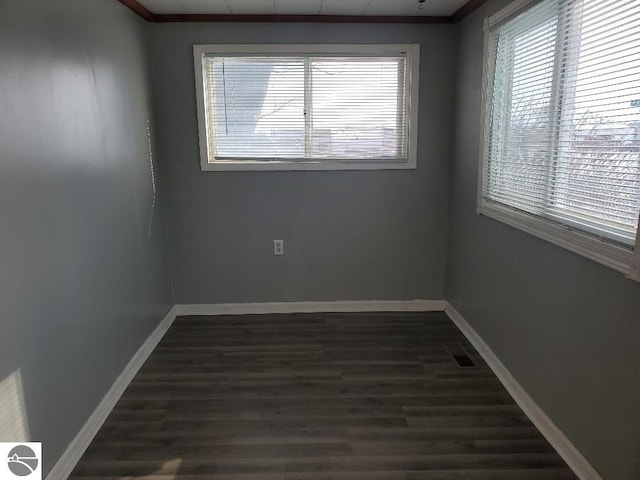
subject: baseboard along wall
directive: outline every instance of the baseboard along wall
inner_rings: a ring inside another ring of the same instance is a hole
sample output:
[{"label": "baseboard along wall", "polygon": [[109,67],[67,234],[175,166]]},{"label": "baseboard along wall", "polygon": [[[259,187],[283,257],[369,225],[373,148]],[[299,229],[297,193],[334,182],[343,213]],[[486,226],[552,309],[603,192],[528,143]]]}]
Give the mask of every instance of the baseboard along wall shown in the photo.
[{"label": "baseboard along wall", "polygon": [[361,301],[298,302],[243,303],[205,304],[175,305],[178,316],[197,315],[234,315],[257,314],[315,313],[328,312],[389,312],[432,311],[445,311],[446,301],[442,300],[395,300],[391,301],[369,300]]},{"label": "baseboard along wall", "polygon": [[517,381],[488,345],[455,308],[450,303],[446,302],[445,312],[448,316],[479,353],[506,389],[526,415],[577,476],[581,480],[603,480],[596,470],[535,402],[521,385]]},{"label": "baseboard along wall", "polygon": [[114,407],[136,374],[178,316],[197,315],[232,315],[255,314],[343,312],[401,312],[444,311],[465,336],[483,358],[515,401],[568,465],[581,480],[603,480],[598,473],[563,433],[549,418],[516,380],[487,344],[456,309],[446,300],[394,300],[388,301],[285,302],[255,303],[199,304],[186,304],[174,305],[157,327],[134,355],[90,417],[48,474],[44,480],[66,480],[69,476]]},{"label": "baseboard along wall", "polygon": [[44,480],[66,480],[69,476],[83,455],[122,395],[146,360],[153,351],[164,335],[173,323],[176,317],[176,308],[174,305],[133,356],[84,425],[46,476]]}]

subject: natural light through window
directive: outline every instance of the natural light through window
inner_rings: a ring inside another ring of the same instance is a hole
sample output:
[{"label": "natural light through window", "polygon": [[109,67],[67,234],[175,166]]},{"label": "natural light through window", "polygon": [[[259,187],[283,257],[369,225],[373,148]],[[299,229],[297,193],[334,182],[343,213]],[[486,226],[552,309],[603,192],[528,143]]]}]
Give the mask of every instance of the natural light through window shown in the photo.
[{"label": "natural light through window", "polygon": [[196,46],[195,55],[199,95],[201,150],[204,169],[215,169],[219,166],[271,169],[281,167],[285,169],[322,168],[415,168],[417,116],[417,45],[386,46],[294,46],[237,46]]},{"label": "natural light through window", "polygon": [[29,427],[25,403],[21,372],[20,369],[17,369],[0,381],[0,441],[24,442],[29,440]]},{"label": "natural light through window", "polygon": [[[640,2],[611,0],[547,0],[540,2],[520,0],[511,7],[508,14],[502,12],[487,20],[486,94],[480,198],[480,212],[515,225],[552,241],[557,227],[618,248],[614,262],[623,271],[626,254],[622,250],[632,250],[636,238],[640,205]],[[595,242],[597,259],[607,264],[607,254]],[[575,249],[589,249],[589,239],[579,239],[580,245]],[[563,234],[558,243],[572,242],[570,238]]]}]

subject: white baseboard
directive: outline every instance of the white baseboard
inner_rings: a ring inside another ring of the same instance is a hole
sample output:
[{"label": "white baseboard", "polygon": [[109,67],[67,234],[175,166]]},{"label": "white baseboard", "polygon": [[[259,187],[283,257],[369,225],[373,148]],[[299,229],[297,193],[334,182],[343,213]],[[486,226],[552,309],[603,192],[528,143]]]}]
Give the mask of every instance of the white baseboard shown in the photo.
[{"label": "white baseboard", "polygon": [[365,300],[363,301],[292,302],[252,303],[202,304],[189,304],[175,305],[177,315],[222,315],[296,313],[341,312],[399,312],[422,311],[444,311],[447,302],[443,300],[409,300],[393,301]]},{"label": "white baseboard", "polygon": [[444,311],[446,304],[444,300],[410,300],[406,301],[348,301],[326,302],[289,302],[199,305],[174,305],[157,327],[134,355],[82,428],[46,476],[44,480],[66,480],[71,473],[110,413],[138,371],[172,324],[178,315],[260,314],[277,313],[338,312],[389,311]]},{"label": "white baseboard", "polygon": [[84,425],[47,475],[44,480],[66,480],[84,453],[110,413],[140,368],[172,324],[176,317],[176,307],[174,306],[169,311],[165,317],[133,356]]},{"label": "white baseboard", "polygon": [[86,450],[108,416],[140,368],[174,321],[178,315],[214,315],[333,312],[383,312],[444,311],[466,337],[486,362],[519,406],[581,480],[602,480],[601,476],[542,410],[515,379],[490,348],[479,335],[453,306],[444,300],[408,300],[406,301],[346,301],[324,302],[283,302],[267,303],[174,305],[154,331],[135,354],[85,424],[47,475],[45,480],[66,480]]},{"label": "white baseboard", "polygon": [[535,426],[544,436],[577,476],[581,480],[602,480],[602,478],[594,468],[556,425],[551,420],[522,387],[481,337],[452,305],[446,302],[445,312],[454,323],[461,331],[482,357],[512,397]]}]

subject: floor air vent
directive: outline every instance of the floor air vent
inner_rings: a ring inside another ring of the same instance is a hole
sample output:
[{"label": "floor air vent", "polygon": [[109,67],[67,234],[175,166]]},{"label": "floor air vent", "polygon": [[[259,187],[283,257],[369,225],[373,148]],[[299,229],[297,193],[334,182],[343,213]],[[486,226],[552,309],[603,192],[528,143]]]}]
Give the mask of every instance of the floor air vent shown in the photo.
[{"label": "floor air vent", "polygon": [[475,367],[475,364],[462,345],[458,343],[452,343],[450,344],[443,344],[445,349],[454,360],[458,367],[463,368],[468,368]]}]

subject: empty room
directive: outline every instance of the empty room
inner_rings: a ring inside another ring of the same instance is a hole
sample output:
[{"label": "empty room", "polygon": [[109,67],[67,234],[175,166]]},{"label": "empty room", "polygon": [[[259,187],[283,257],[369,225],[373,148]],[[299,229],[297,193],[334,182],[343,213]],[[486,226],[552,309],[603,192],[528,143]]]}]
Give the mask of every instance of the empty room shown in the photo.
[{"label": "empty room", "polygon": [[640,2],[636,0],[0,0],[0,480],[640,480]]}]

